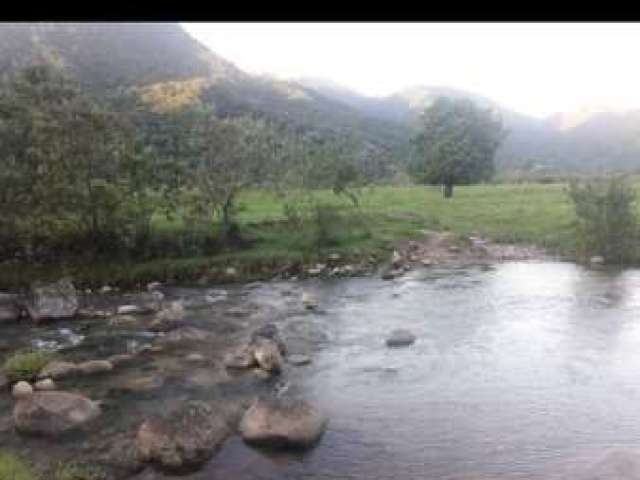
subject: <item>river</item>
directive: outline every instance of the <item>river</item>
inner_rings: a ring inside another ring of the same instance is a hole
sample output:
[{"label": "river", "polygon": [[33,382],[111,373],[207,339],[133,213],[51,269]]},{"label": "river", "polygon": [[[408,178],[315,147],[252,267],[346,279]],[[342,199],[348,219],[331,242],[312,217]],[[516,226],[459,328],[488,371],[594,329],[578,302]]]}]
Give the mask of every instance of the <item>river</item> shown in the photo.
[{"label": "river", "polygon": [[[591,270],[565,262],[516,262],[484,266],[421,269],[389,282],[375,277],[264,283],[251,288],[231,287],[225,306],[257,304],[281,327],[293,350],[312,355],[312,365],[291,369],[286,378],[295,392],[311,400],[329,414],[331,423],[315,449],[303,454],[277,454],[249,448],[234,436],[202,470],[184,477],[190,480],[231,479],[440,479],[445,480],[575,478],[601,478],[582,471],[608,451],[623,452],[610,469],[636,468],[625,463],[640,444],[640,270]],[[200,393],[182,383],[170,382],[135,408],[140,411]],[[418,337],[415,344],[402,348],[386,348],[384,340],[395,327],[409,329]],[[299,308],[298,294],[304,289],[318,295],[320,309],[309,313]],[[173,478],[148,469],[134,477],[143,480]],[[193,320],[205,329],[211,314],[198,309]],[[5,432],[5,442],[14,447],[26,444]],[[206,379],[190,371],[191,378],[206,389]],[[186,289],[181,295],[194,296],[199,290]],[[93,389],[94,397],[105,391]],[[31,443],[26,449],[44,445]]]}]

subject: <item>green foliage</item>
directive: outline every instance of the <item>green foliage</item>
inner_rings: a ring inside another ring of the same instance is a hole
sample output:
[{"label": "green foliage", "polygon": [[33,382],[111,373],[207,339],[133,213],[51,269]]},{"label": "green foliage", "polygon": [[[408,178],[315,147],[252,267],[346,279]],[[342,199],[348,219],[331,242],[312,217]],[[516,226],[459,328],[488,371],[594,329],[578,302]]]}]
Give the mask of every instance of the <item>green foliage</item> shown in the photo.
[{"label": "green foliage", "polygon": [[471,100],[440,97],[422,114],[420,132],[414,140],[416,153],[410,169],[420,182],[440,184],[446,187],[445,196],[449,196],[454,184],[467,184],[489,179],[494,173],[494,156],[503,136],[502,124],[491,111],[479,108]]},{"label": "green foliage", "polygon": [[573,181],[570,186],[569,195],[574,205],[577,220],[576,225],[576,249],[579,257],[586,258],[595,255],[602,255],[607,263],[625,264],[637,255],[638,230],[637,216],[634,210],[635,193],[625,179],[621,177],[612,177],[605,179],[588,180],[581,182]]},{"label": "green foliage", "polygon": [[0,479],[5,480],[36,480],[36,478],[30,467],[18,457],[11,453],[4,451],[0,451]]},{"label": "green foliage", "polygon": [[27,351],[23,352],[16,352],[6,359],[4,364],[3,369],[9,380],[13,382],[17,382],[22,380],[30,382],[34,381],[42,368],[54,358],[53,354],[49,352],[39,351]]},{"label": "green foliage", "polygon": [[61,463],[54,473],[53,480],[107,480],[107,473],[101,468],[93,465],[86,465],[75,462]]}]

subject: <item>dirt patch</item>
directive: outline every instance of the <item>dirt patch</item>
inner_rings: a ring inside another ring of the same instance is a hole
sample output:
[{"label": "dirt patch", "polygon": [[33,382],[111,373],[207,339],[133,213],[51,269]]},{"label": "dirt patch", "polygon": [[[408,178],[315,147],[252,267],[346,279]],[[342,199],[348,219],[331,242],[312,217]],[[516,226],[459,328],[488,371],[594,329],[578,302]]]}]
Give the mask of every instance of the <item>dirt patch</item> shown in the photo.
[{"label": "dirt patch", "polygon": [[396,245],[396,251],[404,262],[419,264],[426,266],[478,263],[492,263],[504,261],[548,259],[548,254],[541,248],[533,245],[523,244],[509,244],[497,243],[491,240],[477,236],[469,236],[461,237],[448,232],[424,231],[425,239],[400,241]]}]

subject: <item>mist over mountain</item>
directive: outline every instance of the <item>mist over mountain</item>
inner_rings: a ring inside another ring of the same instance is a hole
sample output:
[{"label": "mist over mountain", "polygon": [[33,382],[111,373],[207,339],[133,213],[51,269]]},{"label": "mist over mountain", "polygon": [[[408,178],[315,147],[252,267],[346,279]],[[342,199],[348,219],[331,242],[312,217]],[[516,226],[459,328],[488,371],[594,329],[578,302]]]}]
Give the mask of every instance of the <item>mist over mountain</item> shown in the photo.
[{"label": "mist over mountain", "polygon": [[215,54],[185,32],[178,24],[76,23],[40,23],[36,24],[4,24],[0,30],[0,74],[38,63],[49,63],[60,67],[88,88],[96,90],[133,89],[155,109],[162,112],[199,102],[212,105],[220,116],[257,114],[305,128],[326,132],[352,133],[362,139],[372,150],[401,161],[420,113],[439,96],[464,97],[499,113],[509,134],[497,154],[498,168],[510,170],[531,169],[558,171],[636,170],[640,165],[640,112],[611,112],[605,111],[565,113],[546,119],[539,119],[516,112],[482,95],[443,86],[414,86],[385,97],[369,97],[324,78],[304,78],[288,81],[245,73],[228,60]]}]

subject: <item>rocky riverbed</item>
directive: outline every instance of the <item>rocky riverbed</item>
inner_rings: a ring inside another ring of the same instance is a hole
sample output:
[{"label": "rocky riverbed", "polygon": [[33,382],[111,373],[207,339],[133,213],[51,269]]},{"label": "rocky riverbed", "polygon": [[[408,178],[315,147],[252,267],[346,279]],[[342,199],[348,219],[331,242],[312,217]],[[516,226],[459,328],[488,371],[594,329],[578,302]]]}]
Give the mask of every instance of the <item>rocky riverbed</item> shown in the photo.
[{"label": "rocky riverbed", "polygon": [[151,284],[146,291],[122,293],[107,287],[96,293],[74,292],[68,283],[36,286],[28,296],[4,296],[0,359],[4,362],[20,351],[43,354],[36,372],[25,371],[24,364],[8,362],[14,370],[5,370],[0,405],[0,448],[30,461],[43,478],[55,480],[60,465],[80,462],[101,472],[89,480],[116,479],[163,480],[179,476],[192,480],[216,479],[436,478],[445,479],[640,478],[637,439],[640,435],[638,329],[640,272],[636,271],[591,270],[568,263],[542,261],[453,263],[451,246],[443,239],[446,259],[422,263],[419,245],[399,246],[389,264],[406,265],[400,274],[384,280],[384,272],[359,278],[323,278],[192,288]]}]

